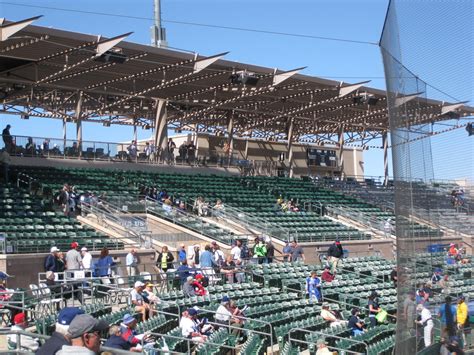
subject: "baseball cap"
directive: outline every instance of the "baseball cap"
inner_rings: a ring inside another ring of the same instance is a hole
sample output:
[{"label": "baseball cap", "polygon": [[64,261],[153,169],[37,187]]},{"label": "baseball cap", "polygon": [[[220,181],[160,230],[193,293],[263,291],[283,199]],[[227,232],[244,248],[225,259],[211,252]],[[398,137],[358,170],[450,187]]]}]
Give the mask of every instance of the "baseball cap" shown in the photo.
[{"label": "baseball cap", "polygon": [[13,319],[14,324],[20,324],[25,322],[26,320],[26,314],[22,312],[15,315],[14,320]]},{"label": "baseball cap", "polygon": [[0,271],[0,280],[6,280],[9,276],[10,278],[10,275],[4,272]]},{"label": "baseball cap", "polygon": [[134,285],[135,289],[137,287],[142,287],[146,285],[141,281],[136,281]]},{"label": "baseball cap", "polygon": [[195,279],[191,276],[189,276],[186,278],[187,282],[188,282],[192,280],[193,280]]},{"label": "baseball cap", "polygon": [[65,307],[59,312],[57,323],[64,325],[70,325],[73,319],[78,315],[85,314],[85,311],[80,308],[76,307]]},{"label": "baseball cap", "polygon": [[190,308],[189,310],[188,308],[188,313],[190,316],[194,316],[198,314],[198,311],[196,309],[192,308]]},{"label": "baseball cap", "polygon": [[71,248],[75,249],[80,246],[79,245],[77,242],[72,242],[71,244]]},{"label": "baseball cap", "polygon": [[97,331],[102,331],[106,330],[109,326],[105,321],[101,320],[97,320],[91,316],[87,314],[82,314],[75,317],[70,324],[69,328],[68,333],[72,339],[77,338],[86,333],[91,333]]},{"label": "baseball cap", "polygon": [[204,276],[201,274],[197,274],[195,277],[196,280],[199,280],[204,279]]},{"label": "baseball cap", "polygon": [[127,314],[124,315],[123,318],[122,322],[126,325],[130,324],[131,323],[136,320],[133,316],[127,313]]},{"label": "baseball cap", "polygon": [[87,247],[83,247],[82,246],[81,251],[88,251]]},{"label": "baseball cap", "polygon": [[51,254],[52,253],[55,252],[59,252],[60,250],[60,249],[54,246],[50,249]]},{"label": "baseball cap", "polygon": [[317,340],[316,344],[319,346],[320,345],[324,345],[322,344],[326,345],[326,342],[324,338],[321,338]]},{"label": "baseball cap", "polygon": [[230,298],[227,296],[225,296],[223,297],[221,302],[224,303],[230,302]]}]

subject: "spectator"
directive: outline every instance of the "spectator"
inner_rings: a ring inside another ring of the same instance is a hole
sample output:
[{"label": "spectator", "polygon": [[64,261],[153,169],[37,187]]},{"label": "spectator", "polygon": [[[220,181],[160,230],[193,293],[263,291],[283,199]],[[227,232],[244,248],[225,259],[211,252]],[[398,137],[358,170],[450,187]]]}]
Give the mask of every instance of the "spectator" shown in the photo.
[{"label": "spectator", "polygon": [[451,242],[448,250],[448,255],[452,257],[457,257],[458,253],[458,249],[456,248],[456,244],[452,243]]},{"label": "spectator", "polygon": [[323,303],[321,311],[321,316],[324,320],[328,322],[331,327],[335,327],[341,325],[347,325],[347,321],[344,321],[339,319],[337,314],[334,312],[330,310],[329,304],[325,303]]},{"label": "spectator", "polygon": [[349,319],[348,326],[352,331],[352,335],[355,336],[359,335],[364,333],[364,323],[359,317],[360,312],[358,308],[353,308],[351,312],[351,316]]},{"label": "spectator", "polygon": [[224,205],[220,199],[217,199],[215,206],[213,208],[213,215],[218,218],[222,217],[224,213],[225,210]]},{"label": "spectator", "polygon": [[175,160],[174,151],[176,147],[176,145],[172,138],[169,138],[167,145],[167,151],[168,157],[167,155],[168,164],[175,164]]},{"label": "spectator", "polygon": [[[39,340],[32,337],[24,335],[20,335],[20,345],[21,345],[20,349],[24,351],[36,352],[39,347]],[[15,315],[13,319],[14,324],[11,328],[12,331],[24,331],[28,326],[28,322],[26,318],[26,314],[22,312]],[[9,334],[8,337],[8,342],[16,347],[17,341],[17,334]]]},{"label": "spectator", "polygon": [[174,259],[173,254],[168,251],[168,247],[163,245],[161,253],[158,255],[156,264],[158,268],[160,268],[165,274],[168,270],[173,269],[173,263]]},{"label": "spectator", "polygon": [[57,247],[53,246],[50,250],[50,254],[46,257],[45,262],[45,271],[59,272],[58,271],[58,254],[60,250]]},{"label": "spectator", "polygon": [[254,244],[253,254],[254,258],[258,258],[257,259],[258,264],[262,264],[266,262],[267,249],[262,239],[257,237],[255,240],[255,246]]},{"label": "spectator", "polygon": [[195,159],[195,157],[196,147],[192,141],[188,144],[187,149],[187,158],[188,164],[193,164]]},{"label": "spectator", "polygon": [[285,246],[284,246],[282,251],[283,255],[283,262],[288,262],[291,255],[292,248],[288,240],[286,241],[285,242]]},{"label": "spectator", "polygon": [[[194,246],[192,249],[192,254],[191,252],[189,256],[188,254],[188,259],[193,262],[195,267],[199,267],[200,263],[200,246],[198,245],[194,245]],[[188,264],[191,265],[191,263]]]},{"label": "spectator", "polygon": [[325,340],[321,338],[322,339],[318,339],[316,343],[316,349],[317,347],[316,355],[333,355],[334,353],[328,349],[327,344]]},{"label": "spectator", "polygon": [[432,319],[432,315],[428,308],[426,308],[423,304],[419,304],[418,306],[417,304],[417,310],[420,314],[421,318],[415,322],[423,327],[424,344],[426,348],[430,346],[432,342],[431,340],[432,336],[432,332],[434,325],[434,323]]},{"label": "spectator", "polygon": [[185,297],[191,297],[196,296],[196,294],[194,286],[193,287],[194,280],[193,276],[188,276],[186,279],[186,281],[182,286],[183,293]]},{"label": "spectator", "polygon": [[208,276],[208,277],[212,277],[214,275],[213,271],[213,267],[215,264],[212,253],[211,252],[211,248],[208,244],[205,246],[205,250],[201,253],[200,258],[200,266],[204,274]]},{"label": "spectator", "polygon": [[328,260],[331,266],[331,271],[334,275],[336,273],[339,262],[343,255],[343,249],[341,244],[339,240],[337,238],[336,240],[329,248],[327,253],[328,255]]},{"label": "spectator", "polygon": [[235,328],[241,328],[243,323],[242,319],[234,317],[234,313],[230,305],[231,301],[228,296],[224,296],[219,306],[216,311],[215,317],[216,323],[219,323],[223,325],[230,326],[234,327],[229,331],[233,334],[236,335],[240,333],[240,329]]},{"label": "spectator", "polygon": [[2,136],[4,144],[5,144],[5,148],[8,153],[12,153],[13,151],[14,144],[13,142],[13,138],[11,135],[10,131],[11,125],[8,124],[4,129],[2,132]]},{"label": "spectator", "polygon": [[456,334],[456,320],[457,310],[455,306],[451,304],[452,299],[450,296],[446,296],[445,303],[441,305],[439,309],[438,316],[441,319],[442,331],[444,337],[448,336],[451,340]]},{"label": "spectator", "polygon": [[178,252],[178,261],[181,263],[186,260],[187,255],[186,254],[186,248],[184,244],[181,244],[180,248]]},{"label": "spectator", "polygon": [[127,272],[129,277],[132,277],[136,276],[137,272],[138,259],[136,255],[136,251],[133,247],[128,254],[126,256],[126,264]]},{"label": "spectator", "polygon": [[56,354],[59,355],[75,354],[82,355],[95,355],[99,353],[100,349],[100,333],[108,329],[108,324],[101,320],[97,320],[87,314],[82,314],[74,317],[69,327],[67,335],[71,340],[71,345],[63,345],[62,349]]},{"label": "spectator", "polygon": [[198,328],[197,321],[196,323],[197,310],[193,308],[189,308],[183,315],[180,321],[180,325],[182,336],[186,338],[189,338],[196,342],[203,342],[207,340],[207,336],[202,334],[201,333]]},{"label": "spectator", "polygon": [[291,261],[294,262],[305,261],[304,251],[303,251],[302,247],[298,245],[296,241],[295,240],[291,242]]},{"label": "spectator", "polygon": [[385,237],[389,238],[390,236],[391,238],[392,229],[391,218],[389,218],[385,221],[384,225],[384,229]]},{"label": "spectator", "polygon": [[185,142],[183,141],[181,145],[179,146],[178,150],[180,158],[181,163],[184,163],[186,160],[187,147]]},{"label": "spectator", "polygon": [[186,259],[184,259],[179,267],[178,266],[177,272],[178,276],[180,279],[180,284],[183,285],[184,285],[188,276],[191,276],[191,269],[188,265],[188,263]]},{"label": "spectator", "polygon": [[69,216],[69,186],[66,184],[64,184],[62,189],[59,194],[57,200],[58,198],[58,203],[60,204],[65,215],[65,216]]},{"label": "spectator", "polygon": [[135,347],[132,347],[132,344],[123,338],[122,335],[120,327],[118,325],[114,325],[110,327],[109,332],[109,337],[107,340],[104,345],[106,347],[128,351],[135,352],[141,352],[141,350],[139,350]]},{"label": "spectator", "polygon": [[87,247],[82,247],[81,251],[82,261],[82,266],[84,270],[90,270],[92,265],[92,256],[88,251]]},{"label": "spectator", "polygon": [[450,292],[450,288],[449,275],[447,274],[443,276],[443,277],[439,282],[438,284],[441,289],[441,293],[448,295]]},{"label": "spectator", "polygon": [[35,145],[33,141],[32,137],[28,137],[28,140],[26,145],[25,146],[25,150],[27,155],[32,156],[34,156],[36,153]]},{"label": "spectator", "polygon": [[376,327],[377,323],[376,315],[383,310],[379,307],[378,295],[376,291],[372,291],[368,298],[368,305],[369,315],[370,327],[372,328]]},{"label": "spectator", "polygon": [[224,263],[221,268],[221,272],[226,275],[227,281],[230,285],[234,283],[234,276],[236,269],[236,265],[231,255],[229,255],[226,259]]},{"label": "spectator", "polygon": [[236,240],[234,245],[230,252],[234,261],[241,260],[241,249],[242,243],[240,240]]},{"label": "spectator", "polygon": [[440,281],[441,281],[442,277],[442,270],[439,268],[435,268],[435,269],[431,278],[431,282],[434,286],[435,285]]},{"label": "spectator", "polygon": [[130,299],[131,303],[134,307],[135,311],[142,314],[142,320],[144,321],[153,315],[153,310],[151,306],[144,301],[143,293],[145,285],[142,281],[135,281],[134,287],[130,293]]},{"label": "spectator", "polygon": [[79,248],[79,244],[77,242],[73,242],[72,244],[71,242],[71,248],[66,254],[65,261],[66,259],[66,266],[67,270],[79,270],[82,266],[82,260],[81,255],[77,249]]},{"label": "spectator", "polygon": [[109,254],[109,253],[108,249],[104,247],[101,251],[100,256],[98,260],[95,264],[94,266],[94,270],[95,276],[101,277],[105,277],[106,276],[110,277],[112,273],[112,268],[115,264],[112,258]]},{"label": "spectator", "polygon": [[242,263],[244,262],[241,260],[237,260],[233,262],[235,262],[236,268],[235,278],[238,284],[239,283],[244,283],[245,281],[245,274],[244,269]]},{"label": "spectator", "polygon": [[309,277],[306,278],[306,292],[309,296],[309,299],[310,303],[315,302],[313,301],[319,302],[322,300],[321,289],[321,281],[317,275],[317,271],[312,271]]},{"label": "spectator", "polygon": [[395,288],[397,287],[398,275],[398,271],[397,266],[394,266],[394,267],[391,272],[390,277],[390,279],[393,283]]},{"label": "spectator", "polygon": [[275,249],[270,237],[266,235],[265,239],[266,253],[266,257],[267,263],[272,263],[273,261],[275,250]]},{"label": "spectator", "polygon": [[194,279],[192,285],[194,287],[195,295],[199,296],[203,296],[207,294],[207,292],[203,285],[205,277],[201,274],[197,274]]},{"label": "spectator", "polygon": [[9,182],[9,171],[11,163],[11,158],[9,154],[6,149],[2,149],[0,155],[0,162],[2,167],[2,171],[5,185],[6,184],[7,186]]},{"label": "spectator", "polygon": [[321,279],[326,282],[331,282],[335,279],[335,275],[331,273],[330,268],[330,266],[326,265],[324,270],[321,276]]},{"label": "spectator", "polygon": [[160,299],[159,298],[154,292],[153,287],[156,286],[149,282],[147,282],[145,286],[145,289],[142,295],[146,303],[153,305],[157,305],[161,303]]},{"label": "spectator", "polygon": [[407,329],[410,331],[415,327],[416,310],[416,306],[415,301],[416,295],[414,291],[410,291],[405,299],[403,305],[403,312],[402,317],[406,322]]},{"label": "spectator", "polygon": [[64,252],[59,251],[58,253],[57,264],[57,272],[59,273],[63,273],[66,269],[66,264],[65,257],[63,253]]},{"label": "spectator", "polygon": [[465,302],[465,298],[462,294],[458,298],[458,303],[457,307],[456,316],[457,327],[460,333],[463,340],[462,344],[463,344],[464,348],[468,347],[467,346],[466,340],[466,334],[470,334],[472,332],[469,328],[469,316],[468,307],[466,303]]},{"label": "spectator", "polygon": [[120,326],[121,335],[122,339],[126,341],[130,346],[135,348],[134,352],[142,352],[141,340],[147,341],[145,336],[138,335],[136,329],[138,321],[133,316],[129,314],[125,314],[122,320],[122,324]]},{"label": "spectator", "polygon": [[[65,283],[61,281],[56,281],[54,272],[50,271],[46,271],[46,284],[50,290],[53,297],[59,299],[63,298],[65,300],[70,299],[74,296],[75,299],[82,303],[83,299],[83,294],[81,290],[78,285],[71,284],[69,283]],[[60,303],[56,303],[57,310],[59,311],[60,307]]]},{"label": "spectator", "polygon": [[59,313],[57,321],[55,325],[55,330],[52,334],[50,338],[37,350],[36,355],[50,355],[55,354],[61,349],[63,345],[71,345],[71,341],[67,334],[70,325],[73,319],[77,316],[86,313],[81,308],[75,307],[64,307]]},{"label": "spectator", "polygon": [[135,140],[132,140],[131,144],[127,147],[127,150],[129,155],[129,159],[133,161],[136,160],[137,156],[137,152],[138,150],[137,145]]}]

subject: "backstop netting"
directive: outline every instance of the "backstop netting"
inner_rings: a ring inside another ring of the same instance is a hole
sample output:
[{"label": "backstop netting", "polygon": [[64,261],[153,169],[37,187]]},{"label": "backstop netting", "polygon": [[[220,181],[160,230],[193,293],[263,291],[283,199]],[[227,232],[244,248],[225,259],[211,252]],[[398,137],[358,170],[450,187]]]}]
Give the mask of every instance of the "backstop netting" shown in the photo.
[{"label": "backstop netting", "polygon": [[[436,267],[444,267],[445,261],[439,254],[427,252],[441,250],[449,242],[461,243],[463,235],[472,233],[470,197],[474,192],[470,189],[474,176],[474,136],[469,137],[465,128],[473,117],[460,117],[451,104],[466,101],[465,105],[474,106],[474,27],[473,14],[474,2],[470,0],[391,0],[380,44],[384,65],[388,96],[391,144],[395,185],[395,200],[398,276],[398,292],[397,354],[415,354],[424,332],[413,325],[414,315],[406,312],[407,299],[410,291],[415,291],[420,282],[425,282]],[[442,300],[442,295],[434,297],[433,308]],[[443,104],[431,105],[431,98],[445,103],[443,112]]]}]

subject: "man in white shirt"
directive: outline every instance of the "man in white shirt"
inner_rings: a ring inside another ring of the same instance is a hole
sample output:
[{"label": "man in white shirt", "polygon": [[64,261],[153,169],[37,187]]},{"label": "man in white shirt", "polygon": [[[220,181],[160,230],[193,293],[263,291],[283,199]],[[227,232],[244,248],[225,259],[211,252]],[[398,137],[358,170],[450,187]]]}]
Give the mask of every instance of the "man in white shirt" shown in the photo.
[{"label": "man in white shirt", "polygon": [[227,326],[231,326],[233,328],[228,328],[230,332],[235,335],[239,335],[240,331],[241,330],[237,328],[241,328],[243,324],[239,319],[234,317],[234,315],[230,306],[230,298],[227,296],[223,296],[222,300],[220,305],[216,311],[215,320],[216,322]]},{"label": "man in white shirt", "polygon": [[131,277],[136,276],[137,272],[137,269],[138,259],[136,255],[136,251],[135,249],[131,249],[131,251],[127,254],[126,259],[126,264],[128,275]]},{"label": "man in white shirt", "polygon": [[230,253],[231,253],[232,256],[234,261],[239,260],[241,260],[241,242],[242,241],[238,240],[236,241],[236,245],[232,248]]},{"label": "man in white shirt", "polygon": [[135,311],[142,314],[142,320],[146,322],[147,318],[153,316],[153,311],[149,304],[145,303],[142,295],[145,285],[142,281],[136,281],[134,285],[134,289],[130,293],[130,298],[131,304],[135,307]]},{"label": "man in white shirt", "polygon": [[82,265],[83,269],[87,270],[91,269],[92,257],[93,256],[89,253],[87,248],[85,247],[84,246],[81,250],[82,260]]},{"label": "man in white shirt", "polygon": [[201,334],[198,329],[195,320],[197,314],[197,310],[191,307],[183,316],[180,322],[180,326],[183,337],[191,339],[196,342],[203,342],[207,340],[207,336]]},{"label": "man in white shirt", "polygon": [[432,319],[432,315],[429,309],[425,308],[423,304],[418,304],[417,307],[417,311],[421,314],[421,318],[419,321],[415,321],[423,327],[424,339],[424,341],[425,347],[429,347],[431,344],[432,332],[434,324],[433,320]]},{"label": "man in white shirt", "polygon": [[331,327],[335,327],[341,325],[347,325],[347,321],[345,321],[337,319],[336,315],[329,309],[329,305],[324,303],[323,303],[321,311],[321,316],[325,321],[329,322]]},{"label": "man in white shirt", "polygon": [[[20,338],[21,350],[35,352],[38,350],[39,344],[38,340],[26,335],[21,335]],[[11,328],[11,330],[24,331],[28,324],[25,313],[18,313],[13,320],[14,324]],[[9,334],[8,337],[8,342],[11,344],[16,346],[17,340],[17,334]]]}]

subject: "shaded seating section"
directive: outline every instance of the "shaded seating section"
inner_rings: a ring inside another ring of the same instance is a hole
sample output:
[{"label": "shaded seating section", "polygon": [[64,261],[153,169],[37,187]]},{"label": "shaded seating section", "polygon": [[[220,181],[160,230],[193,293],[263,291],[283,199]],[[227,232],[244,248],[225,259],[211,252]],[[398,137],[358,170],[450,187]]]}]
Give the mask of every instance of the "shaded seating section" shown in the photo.
[{"label": "shaded seating section", "polygon": [[73,241],[77,241],[81,246],[85,246],[92,250],[96,250],[106,247],[113,249],[123,249],[123,243],[113,240],[89,227],[81,225],[77,220],[65,216],[60,212],[52,212],[40,197],[32,195],[21,189],[11,187],[5,188],[0,186],[0,233],[5,233],[6,237],[5,249],[9,253],[28,253],[49,252],[51,246],[56,246],[63,250],[67,250]]}]

